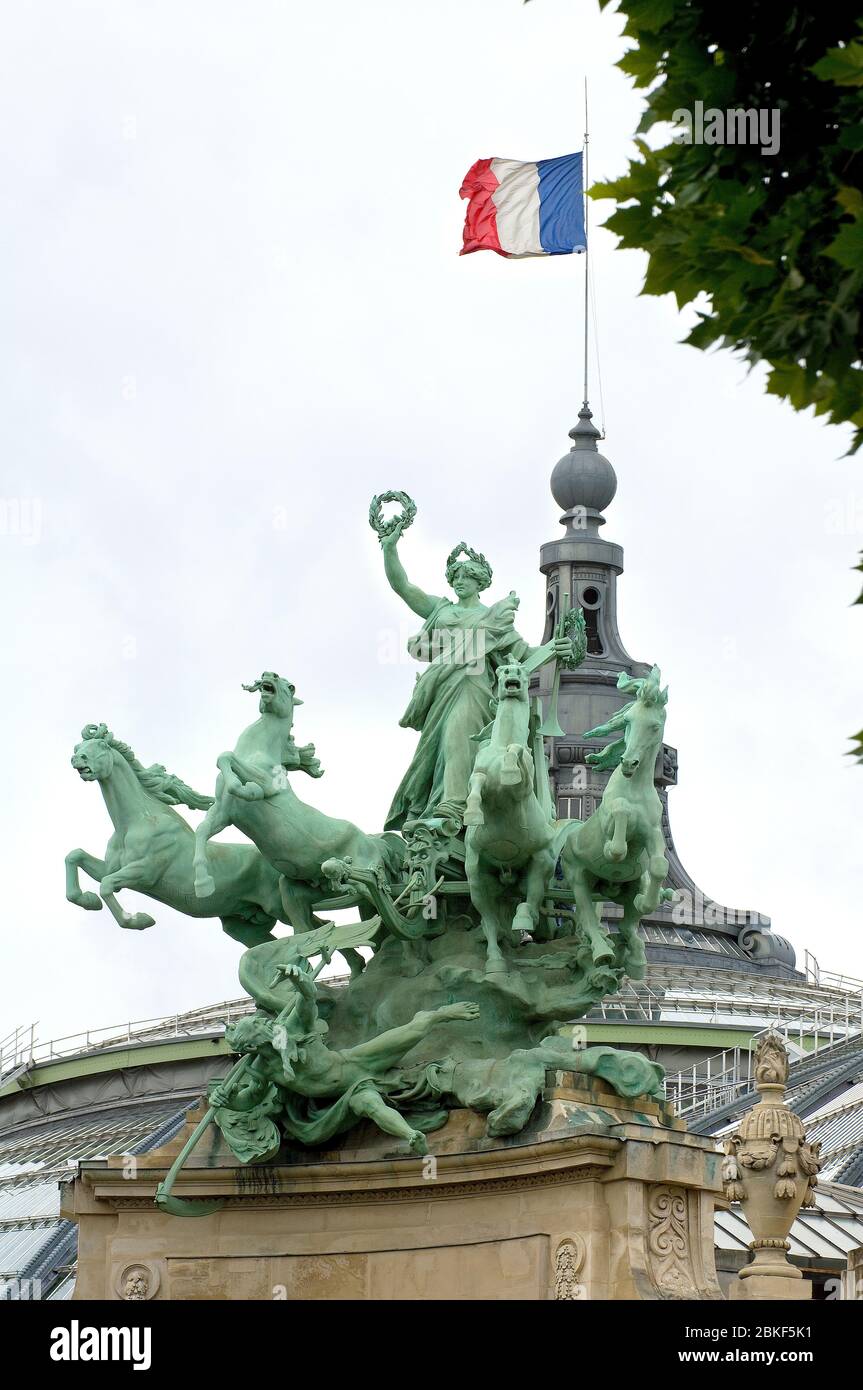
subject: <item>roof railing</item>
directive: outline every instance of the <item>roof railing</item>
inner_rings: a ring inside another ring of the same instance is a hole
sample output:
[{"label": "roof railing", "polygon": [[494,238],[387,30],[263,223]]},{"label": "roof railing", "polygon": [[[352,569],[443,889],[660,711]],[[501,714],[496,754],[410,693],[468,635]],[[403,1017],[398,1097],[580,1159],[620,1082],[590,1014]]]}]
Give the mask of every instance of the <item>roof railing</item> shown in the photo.
[{"label": "roof railing", "polygon": [[749,1042],[707,1057],[675,1074],[668,1074],[665,1081],[666,1097],[673,1102],[677,1116],[691,1118],[705,1115],[737,1099],[752,1087],[754,1050],[759,1038],[769,1031],[776,1030],[784,1035],[793,1064],[825,1054],[863,1033],[863,1018],[858,1014],[850,1020],[843,1013],[838,1019],[830,1013],[814,1018],[778,1019],[752,1036]]}]

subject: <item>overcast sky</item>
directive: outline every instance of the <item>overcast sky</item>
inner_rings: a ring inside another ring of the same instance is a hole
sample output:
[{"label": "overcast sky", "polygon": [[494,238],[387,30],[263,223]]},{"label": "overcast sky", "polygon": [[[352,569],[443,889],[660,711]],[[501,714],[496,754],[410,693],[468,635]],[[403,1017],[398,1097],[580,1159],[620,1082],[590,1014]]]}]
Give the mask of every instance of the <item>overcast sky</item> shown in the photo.
[{"label": "overcast sky", "polygon": [[[256,713],[241,685],[269,667],[291,676],[304,700],[296,733],[316,742],[327,775],[297,789],[321,808],[377,830],[418,736],[397,726],[417,670],[407,657],[393,664],[387,635],[416,627],[387,586],[366,511],[373,492],[404,487],[420,509],[401,551],[411,578],[442,593],[445,556],[462,537],[492,560],[495,598],[517,590],[524,637],[540,640],[544,597],[538,546],[560,533],[548,480],[580,405],[580,257],[510,263],[489,253],[461,258],[461,177],[477,157],[546,158],[581,147],[583,75],[591,79],[591,173],[607,177],[624,169],[642,102],[614,66],[622,21],[590,0],[271,0],[46,1],[4,8],[0,39],[3,498],[4,859],[0,1034],[38,1018],[43,1038],[236,997],[238,948],[213,921],[191,922],[155,904],[156,928],[134,934],[64,901],[64,853],[77,845],[102,855],[111,829],[98,786],[82,784],[68,762],[82,724],[103,720],[148,763],[160,761],[201,790],[212,790],[216,758]],[[860,463],[843,457],[849,437],[764,395],[762,374],[679,344],[688,324],[671,299],[638,298],[645,262],[601,231],[593,238],[608,441],[620,486],[603,534],[626,547],[619,597],[622,638],[635,659],[658,662],[671,689],[666,738],[680,749],[680,785],[671,792],[672,826],[685,866],[710,896],[772,915],[774,929],[829,968],[863,976],[859,820],[863,775],[843,753],[863,718],[854,560],[863,529]]]}]

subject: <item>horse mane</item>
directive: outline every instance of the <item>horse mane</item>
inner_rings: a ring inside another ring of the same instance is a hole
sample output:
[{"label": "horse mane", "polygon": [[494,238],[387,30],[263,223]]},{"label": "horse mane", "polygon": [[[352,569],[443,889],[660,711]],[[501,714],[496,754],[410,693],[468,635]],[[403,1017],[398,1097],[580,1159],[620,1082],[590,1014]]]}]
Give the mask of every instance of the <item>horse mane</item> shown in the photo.
[{"label": "horse mane", "polygon": [[[647,677],[631,677],[625,672],[620,673],[617,683],[618,688],[636,697],[614,713],[606,723],[585,732],[584,738],[601,737],[625,728],[626,718],[637,702],[665,706],[668,699],[668,687],[661,688],[659,667],[654,666]],[[596,753],[587,754],[585,761],[591,766],[600,770],[611,771],[619,765],[625,750],[625,738],[619,738]]]},{"label": "horse mane", "polygon": [[164,804],[171,805],[184,805],[192,809],[205,810],[213,805],[214,798],[197,793],[177,776],[168,772],[163,765],[155,764],[147,768],[142,765],[129,745],[116,738],[104,724],[88,725],[82,729],[82,740],[97,739],[102,741],[122,756],[135,774],[139,782],[148,793]]},{"label": "horse mane", "polygon": [[599,770],[610,771],[618,766],[623,756],[625,749],[625,740],[621,738],[611,743],[597,753],[588,753],[585,758],[587,764]]}]

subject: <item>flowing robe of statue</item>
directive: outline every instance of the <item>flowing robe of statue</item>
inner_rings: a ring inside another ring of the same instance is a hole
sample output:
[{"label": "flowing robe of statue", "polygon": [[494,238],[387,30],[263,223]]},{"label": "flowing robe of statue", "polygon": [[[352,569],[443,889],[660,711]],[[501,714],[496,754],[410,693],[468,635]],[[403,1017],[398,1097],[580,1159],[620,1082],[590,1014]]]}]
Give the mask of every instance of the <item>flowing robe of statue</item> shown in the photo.
[{"label": "flowing robe of statue", "polygon": [[452,814],[459,814],[467,797],[468,784],[476,750],[474,738],[490,720],[495,669],[502,660],[523,660],[533,649],[514,629],[515,598],[511,595],[487,608],[479,605],[471,610],[444,598],[439,601],[416,636],[407,643],[411,655],[430,664],[417,678],[415,690],[399,725],[421,731],[421,736],[409,767],[396,792],[386,820],[386,830],[399,829],[406,820],[433,815],[445,808]]}]

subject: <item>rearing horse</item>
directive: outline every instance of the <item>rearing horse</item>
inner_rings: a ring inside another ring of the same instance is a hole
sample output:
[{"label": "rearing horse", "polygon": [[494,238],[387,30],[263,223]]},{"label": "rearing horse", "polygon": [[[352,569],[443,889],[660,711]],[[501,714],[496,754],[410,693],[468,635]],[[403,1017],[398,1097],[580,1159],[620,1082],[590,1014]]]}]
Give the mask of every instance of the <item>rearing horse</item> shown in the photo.
[{"label": "rearing horse", "polygon": [[655,760],[663,739],[668,689],[661,688],[659,667],[654,666],[647,678],[632,678],[621,672],[617,687],[636,697],[605,723],[583,734],[586,739],[620,732],[622,736],[586,761],[596,768],[613,769],[598,809],[583,823],[576,823],[565,844],[561,858],[564,875],[573,894],[578,928],[590,936],[596,933],[597,904],[607,899],[624,907],[619,931],[624,947],[623,965],[630,978],[643,979],[647,956],[636,929],[641,918],[659,906],[668,869],[661,821],[663,808],[654,784]]},{"label": "rearing horse", "polygon": [[[277,920],[285,921],[276,872],[251,845],[220,844],[214,863],[214,893],[205,902],[194,896],[194,831],[173,807],[182,804],[198,810],[212,805],[212,798],[199,795],[159,764],[145,769],[129,746],[113,736],[104,724],[85,726],[71,761],[83,781],[98,781],[115,829],[102,860],[79,848],[66,855],[66,899],[87,910],[100,910],[103,900],[120,926],[138,931],[154,925],[154,918],[145,912],[128,914],[114,896],[120,889],[131,888],[196,918],[221,917],[224,931],[248,948],[271,939],[271,928]],[[99,895],[82,890],[79,879],[81,868],[99,884]]]},{"label": "rearing horse", "polygon": [[[312,744],[297,748],[292,733],[294,708],[303,702],[295,698],[295,686],[274,672],[266,670],[257,681],[242,688],[258,694],[260,718],[243,731],[234,750],[219,756],[215,800],[196,832],[195,863],[195,893],[204,898],[214,890],[206,846],[211,837],[233,824],[251,839],[268,862],[278,871],[284,911],[296,931],[308,931],[322,924],[311,911],[324,883],[320,865],[330,859],[348,859],[358,868],[378,868],[390,879],[399,873],[404,855],[404,842],[395,834],[367,835],[349,821],[331,818],[298,798],[289,783],[287,773],[299,769],[316,778],[323,775]],[[362,968],[362,957],[352,951],[345,953],[353,972]]]},{"label": "rearing horse", "polygon": [[[479,913],[487,947],[487,972],[506,970],[499,942],[512,929],[534,932],[539,924],[540,908],[555,866],[555,828],[539,732],[531,739],[528,673],[519,662],[497,668],[497,706],[490,738],[479,746],[471,776],[465,812],[465,867],[472,903]],[[543,802],[537,797],[536,786],[546,791]],[[512,904],[515,897],[521,898],[512,914]],[[541,780],[538,775],[537,758],[541,759]]]}]

